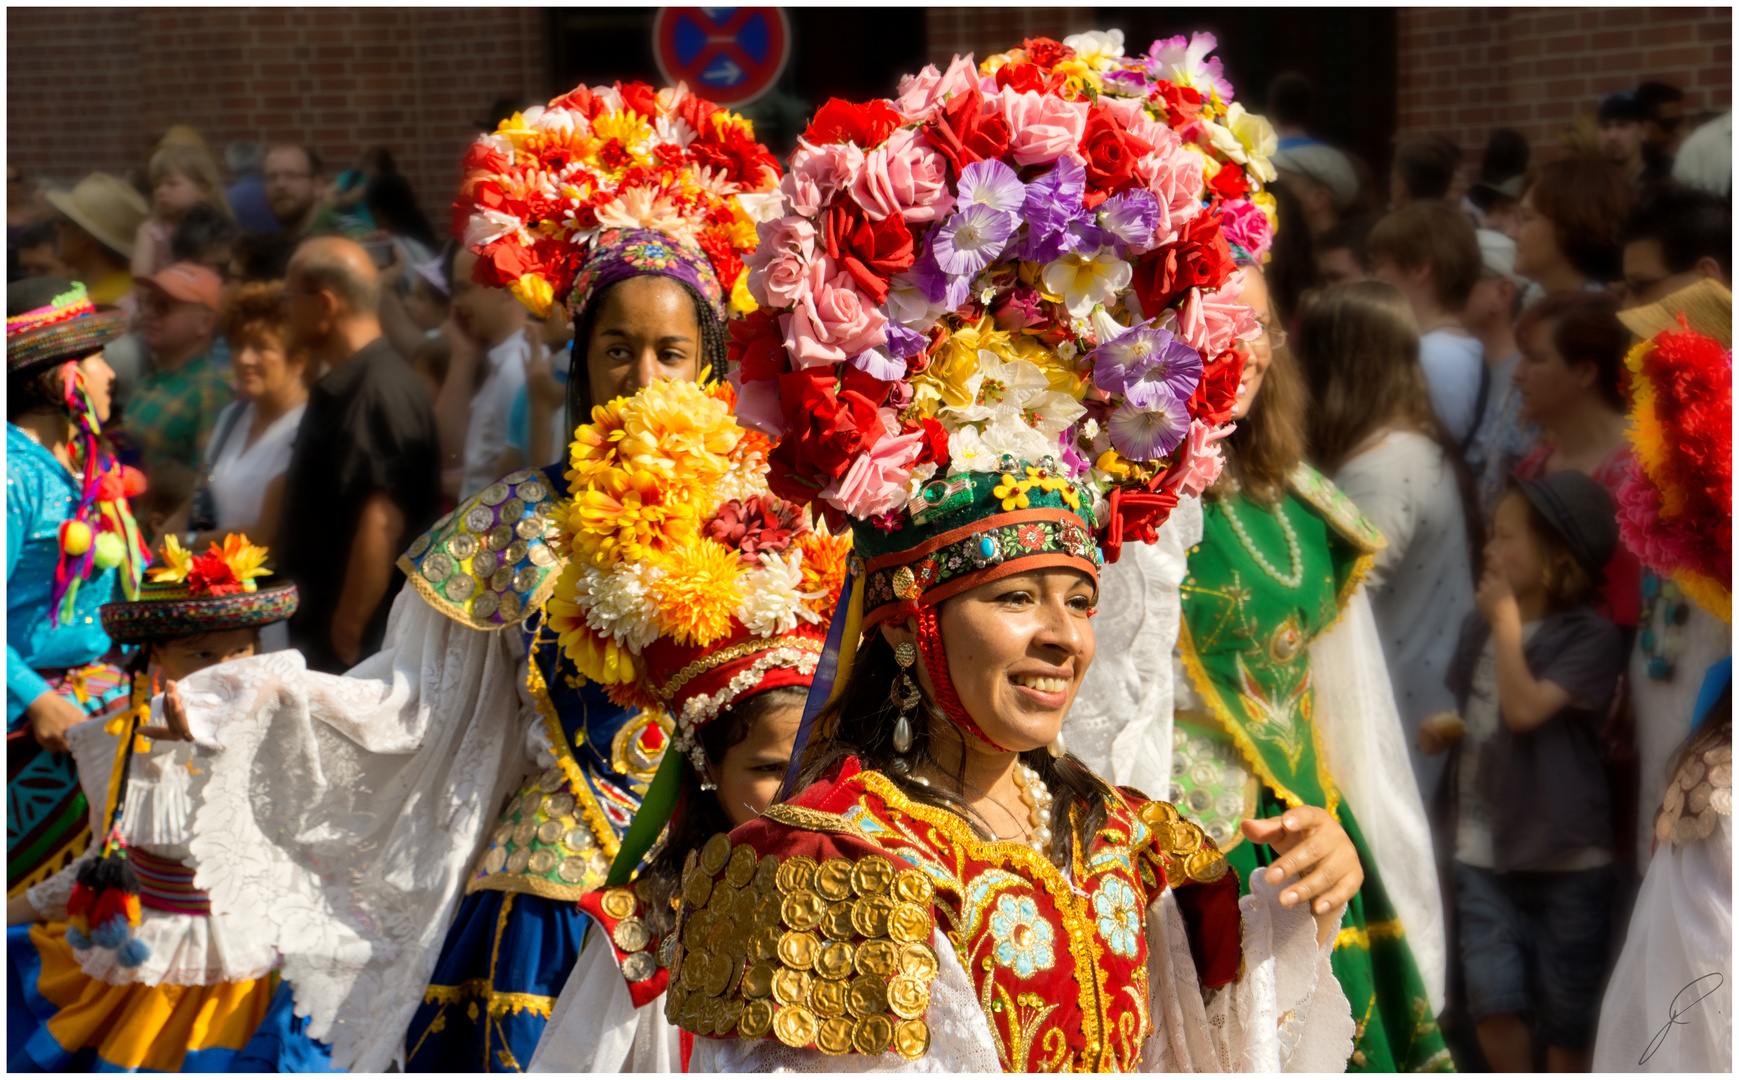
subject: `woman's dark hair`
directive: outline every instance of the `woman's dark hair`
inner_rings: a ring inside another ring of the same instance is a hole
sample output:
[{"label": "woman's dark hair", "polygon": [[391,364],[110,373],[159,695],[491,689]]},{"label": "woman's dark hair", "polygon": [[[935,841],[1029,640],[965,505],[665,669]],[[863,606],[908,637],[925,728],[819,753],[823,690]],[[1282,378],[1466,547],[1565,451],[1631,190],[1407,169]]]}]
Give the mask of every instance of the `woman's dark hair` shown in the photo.
[{"label": "woman's dark hair", "polygon": [[[644,918],[656,941],[669,932],[674,922],[672,902],[681,890],[681,872],[689,852],[699,850],[714,834],[731,832],[734,826],[721,807],[714,791],[702,791],[691,763],[684,759],[682,775],[683,788],[663,839],[635,881],[650,909]],[[777,707],[805,701],[807,688],[799,686],[785,686],[762,691],[737,701],[720,716],[700,729],[699,737],[708,762],[718,764],[730,749],[745,739],[755,724]]]},{"label": "woman's dark hair", "polygon": [[1621,248],[1616,237],[1637,199],[1637,191],[1618,167],[1602,159],[1578,157],[1554,161],[1536,167],[1529,175],[1522,197],[1530,195],[1537,211],[1551,221],[1557,245],[1564,256],[1580,273],[1597,282],[1613,281],[1622,275]]},{"label": "woman's dark hair", "polygon": [[[592,401],[587,360],[590,339],[596,318],[606,299],[614,289],[632,278],[624,278],[594,293],[585,307],[575,318],[573,342],[570,355],[570,375],[567,381],[568,430],[590,422],[593,408],[597,403]],[[671,278],[690,296],[701,333],[700,374],[716,381],[726,377],[728,331],[716,315],[712,306],[689,283]]]},{"label": "woman's dark hair", "polygon": [[21,373],[8,373],[6,415],[9,422],[31,414],[44,412],[65,413],[63,373],[64,362],[27,370]]},{"label": "woman's dark hair", "polygon": [[[993,831],[964,800],[933,786],[924,786],[911,779],[911,772],[895,772],[895,758],[903,757],[911,768],[925,762],[939,769],[931,747],[935,737],[965,741],[959,729],[944,719],[915,718],[913,744],[905,755],[896,754],[892,741],[899,710],[889,692],[900,671],[892,647],[879,631],[873,631],[857,653],[845,690],[818,716],[815,728],[828,736],[811,742],[796,783],[799,791],[824,777],[848,757],[857,757],[865,769],[880,772],[911,801],[945,810],[963,818],[985,840],[996,839]],[[1082,837],[1092,837],[1106,820],[1111,793],[1107,785],[1071,754],[1055,759],[1046,748],[1022,752],[1020,761],[1036,771],[1055,799],[1052,857],[1066,862],[1072,855],[1071,821],[1078,824]],[[963,774],[956,774],[956,781],[966,790]]]},{"label": "woman's dark hair", "polygon": [[1609,292],[1579,291],[1552,293],[1527,310],[1518,324],[1516,337],[1525,347],[1535,329],[1543,323],[1553,324],[1552,343],[1567,367],[1574,368],[1584,363],[1594,365],[1598,375],[1596,386],[1603,400],[1616,411],[1622,413],[1628,409],[1624,360],[1630,341],[1630,333],[1618,318],[1618,300]]},{"label": "woman's dark hair", "polygon": [[431,225],[416,202],[410,182],[402,175],[392,171],[383,171],[368,183],[363,202],[378,225],[392,235],[412,238],[431,250],[438,246],[439,241]]},{"label": "woman's dark hair", "polygon": [[[173,232],[170,244],[174,261],[202,262],[211,251],[218,248],[230,248],[241,233],[235,221],[216,207],[206,203],[201,203],[187,210]],[[228,272],[226,265],[219,273]]]}]

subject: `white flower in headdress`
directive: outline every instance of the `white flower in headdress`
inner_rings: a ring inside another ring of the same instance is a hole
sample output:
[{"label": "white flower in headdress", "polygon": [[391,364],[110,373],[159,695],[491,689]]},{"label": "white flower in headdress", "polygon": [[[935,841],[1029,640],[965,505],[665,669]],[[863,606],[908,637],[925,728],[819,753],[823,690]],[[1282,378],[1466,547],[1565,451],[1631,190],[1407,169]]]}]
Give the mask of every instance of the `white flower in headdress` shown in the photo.
[{"label": "white flower in headdress", "polygon": [[987,472],[1001,470],[1004,455],[1020,461],[1035,462],[1047,455],[1057,453],[1058,444],[1054,438],[1048,438],[1036,429],[1009,416],[1002,416],[980,427],[966,426],[949,433],[949,476],[970,472]]},{"label": "white flower in headdress", "polygon": [[676,206],[666,193],[646,188],[631,188],[619,194],[617,198],[596,209],[597,219],[601,227],[634,228],[656,231],[691,245],[697,242],[695,223]]},{"label": "white flower in headdress", "polygon": [[820,599],[825,593],[805,593],[800,590],[802,550],[792,547],[783,556],[766,551],[758,556],[760,568],[746,574],[743,581],[744,602],[737,611],[737,618],[753,633],[761,637],[769,637],[794,630],[799,620],[819,624],[820,618],[806,606],[805,601]]},{"label": "white flower in headdress", "polygon": [[733,500],[742,501],[768,492],[765,476],[765,458],[760,452],[744,453],[731,463],[730,467],[713,488],[712,498],[720,504]]},{"label": "white flower in headdress", "polygon": [[970,405],[942,409],[945,417],[962,424],[989,420],[996,422],[1027,426],[1053,438],[1085,411],[1077,401],[1067,395],[1051,391],[1049,380],[1035,364],[1021,359],[1003,362],[993,351],[978,350],[979,368],[965,381],[964,388],[973,397]]},{"label": "white flower in headdress", "polygon": [[1062,298],[1069,313],[1078,318],[1086,318],[1096,304],[1109,304],[1128,287],[1132,279],[1132,268],[1126,260],[1118,257],[1113,248],[1106,247],[1092,253],[1066,253],[1044,267],[1041,276],[1045,291]]},{"label": "white flower in headdress", "polygon": [[661,114],[653,123],[654,141],[671,143],[681,148],[686,148],[699,134],[681,117],[673,113]]},{"label": "white flower in headdress", "polygon": [[590,628],[635,650],[641,649],[659,637],[660,632],[654,620],[651,586],[663,573],[662,569],[645,563],[621,562],[606,572],[592,566],[584,566],[573,600],[584,611]]},{"label": "white flower in headdress", "polygon": [[524,222],[518,217],[492,209],[475,212],[468,221],[464,241],[467,246],[475,249],[486,246],[503,237],[517,235],[524,244],[532,241],[524,231]]},{"label": "white flower in headdress", "polygon": [[1117,60],[1124,56],[1124,34],[1119,28],[1106,31],[1094,30],[1067,36],[1063,39],[1062,44],[1076,52],[1078,59],[1096,70],[1105,71],[1116,65]]}]

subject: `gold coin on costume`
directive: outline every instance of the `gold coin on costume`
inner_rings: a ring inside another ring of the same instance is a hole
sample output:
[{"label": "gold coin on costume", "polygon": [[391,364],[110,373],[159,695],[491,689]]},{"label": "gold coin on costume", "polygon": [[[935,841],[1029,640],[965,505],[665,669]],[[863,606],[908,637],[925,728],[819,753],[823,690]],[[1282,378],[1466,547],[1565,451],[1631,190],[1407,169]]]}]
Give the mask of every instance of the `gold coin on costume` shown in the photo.
[{"label": "gold coin on costume", "polygon": [[1193,853],[1201,847],[1203,835],[1202,830],[1191,822],[1179,821],[1172,826],[1170,850],[1176,855],[1181,856]]},{"label": "gold coin on costume", "polygon": [[432,583],[438,584],[444,582],[453,574],[455,567],[453,558],[444,552],[437,551],[428,555],[420,565],[419,569],[424,578]]},{"label": "gold coin on costume", "polygon": [[714,1034],[721,1036],[729,1035],[739,1022],[745,1010],[745,1005],[741,999],[732,997],[721,1000],[717,1018],[714,1027]]},{"label": "gold coin on costume", "polygon": [[529,864],[531,857],[531,852],[525,848],[518,848],[507,859],[506,866],[507,872],[516,874],[524,872]]},{"label": "gold coin on costume", "polygon": [[725,880],[715,877],[707,905],[707,909],[721,916],[727,917],[731,915],[733,910],[735,889]]},{"label": "gold coin on costume", "polygon": [[770,927],[778,927],[781,919],[780,911],[781,907],[781,902],[777,895],[761,897],[757,902],[752,915],[754,921],[757,926]]},{"label": "gold coin on costume", "polygon": [[546,793],[553,793],[563,787],[566,777],[560,768],[550,768],[539,778],[539,788]]},{"label": "gold coin on costume", "polygon": [[575,826],[567,831],[563,838],[563,844],[569,849],[576,852],[589,852],[597,847],[590,832],[582,826]]},{"label": "gold coin on costume", "polygon": [[506,849],[499,844],[491,848],[485,859],[485,871],[490,874],[499,873],[504,867],[508,857]]},{"label": "gold coin on costume", "polygon": [[570,884],[579,884],[584,880],[586,873],[586,860],[573,856],[562,859],[557,865],[556,872],[563,882]]},{"label": "gold coin on costume", "polygon": [[546,567],[554,565],[558,560],[559,556],[552,548],[546,545],[540,545],[531,549],[529,553],[530,560],[534,565]]},{"label": "gold coin on costume", "polygon": [[683,900],[692,909],[698,910],[704,908],[710,897],[713,886],[713,878],[706,873],[697,871],[688,875],[683,884]]},{"label": "gold coin on costume", "polygon": [[649,979],[656,973],[657,965],[652,956],[646,952],[636,952],[624,959],[622,969],[624,976],[629,982],[636,983]]},{"label": "gold coin on costume", "polygon": [[813,982],[810,993],[810,1006],[820,1017],[833,1017],[846,1015],[849,986],[844,980],[830,979],[824,979]]},{"label": "gold coin on costume", "polygon": [[888,984],[879,977],[872,975],[862,975],[851,981],[847,999],[848,1011],[855,1017],[862,1017],[885,1012],[888,1006]]},{"label": "gold coin on costume", "polygon": [[471,573],[481,582],[486,581],[494,572],[497,566],[497,557],[494,551],[485,548],[473,555]]},{"label": "gold coin on costume", "polygon": [[937,975],[939,968],[939,963],[934,952],[928,944],[909,944],[899,951],[898,966],[901,973],[918,978],[926,983]]},{"label": "gold coin on costume", "polygon": [[853,1022],[846,1017],[833,1017],[820,1021],[814,1044],[824,1053],[831,1055],[842,1055],[852,1049]]},{"label": "gold coin on costume", "polygon": [[680,967],[680,984],[686,991],[699,992],[704,984],[707,971],[707,959],[704,954],[693,952],[687,953]]},{"label": "gold coin on costume", "polygon": [[619,887],[606,890],[600,900],[600,905],[604,913],[612,919],[621,920],[633,915],[637,906],[633,892],[626,888]]},{"label": "gold coin on costume", "polygon": [[699,856],[697,851],[691,849],[685,859],[682,872],[684,880],[697,868]]},{"label": "gold coin on costume", "polygon": [[779,865],[779,859],[773,855],[767,855],[760,858],[754,879],[754,883],[758,891],[767,896],[771,896],[777,889],[777,884]]},{"label": "gold coin on costume", "polygon": [[928,912],[923,908],[911,903],[901,903],[896,905],[888,918],[888,936],[895,941],[903,943],[911,943],[929,940],[930,932],[930,921]]},{"label": "gold coin on costume", "polygon": [[682,1005],[687,991],[673,983],[667,990],[664,1008],[664,1014],[668,1022],[674,1025],[678,1024]]},{"label": "gold coin on costume", "polygon": [[883,978],[893,975],[899,963],[900,955],[898,947],[890,941],[882,940],[865,941],[857,947],[854,960],[855,970],[861,975],[873,975]]},{"label": "gold coin on costume", "polygon": [[675,934],[671,934],[666,937],[660,948],[660,956],[661,962],[670,973],[670,981],[673,986],[679,976],[685,953]]},{"label": "gold coin on costume", "polygon": [[909,1020],[923,1016],[929,1002],[930,993],[927,984],[910,975],[902,974],[894,977],[888,985],[887,996],[889,1007],[895,1015]]},{"label": "gold coin on costume", "polygon": [[507,499],[511,493],[507,485],[499,481],[490,484],[479,493],[479,501],[488,506],[497,506]]},{"label": "gold coin on costume", "polygon": [[779,1040],[789,1046],[796,1048],[806,1047],[813,1042],[818,1030],[818,1023],[813,1013],[801,1006],[790,1006],[779,1011],[774,1020],[773,1029]]},{"label": "gold coin on costume", "polygon": [[732,853],[726,867],[726,881],[734,888],[741,889],[749,884],[753,879],[758,867],[758,861],[752,849],[746,846],[738,846]]},{"label": "gold coin on costume", "polygon": [[857,861],[851,872],[851,887],[860,897],[883,896],[890,892],[896,874],[890,861],[879,855],[870,855]]},{"label": "gold coin on costume", "polygon": [[701,995],[692,994],[683,1001],[678,1026],[695,1034],[707,1034],[704,1024],[706,998]]},{"label": "gold coin on costume", "polygon": [[543,821],[536,831],[537,839],[546,844],[553,844],[558,843],[564,831],[562,823],[558,820],[551,819]]},{"label": "gold coin on costume", "polygon": [[[539,572],[533,567],[527,566],[514,572],[511,583],[512,590],[521,593],[529,593],[538,585],[540,577]],[[516,540],[503,555],[510,563],[516,563],[524,560],[528,552],[525,542]]]},{"label": "gold coin on costume", "polygon": [[[514,526],[516,535],[526,542],[541,538],[544,532],[543,520],[537,516],[520,519]],[[537,563],[536,551],[544,549],[532,549],[533,561]]]},{"label": "gold coin on costume", "polygon": [[762,999],[749,1002],[745,1008],[738,1024],[738,1032],[741,1037],[755,1039],[762,1037],[771,1029],[774,1013],[773,1002]]},{"label": "gold coin on costume", "polygon": [[929,1029],[923,1020],[904,1020],[895,1027],[893,1046],[897,1053],[906,1060],[915,1060],[922,1057],[927,1052],[930,1042]]},{"label": "gold coin on costume", "polygon": [[790,893],[786,896],[781,906],[781,917],[787,927],[796,930],[812,930],[818,925],[825,911],[825,902],[815,893],[806,889]]},{"label": "gold coin on costume", "polygon": [[820,940],[811,932],[789,931],[781,937],[778,948],[778,957],[782,964],[789,968],[804,970],[812,968],[820,951]]},{"label": "gold coin on costume", "polygon": [[917,598],[921,592],[913,572],[909,566],[901,566],[894,573],[892,584],[895,596],[903,600],[912,600]]},{"label": "gold coin on costume", "polygon": [[1227,865],[1223,856],[1213,847],[1205,847],[1193,853],[1185,860],[1187,872],[1192,879],[1205,883],[1212,883],[1223,877],[1227,869]]},{"label": "gold coin on costume", "polygon": [[511,525],[503,523],[491,528],[485,535],[484,540],[487,547],[494,551],[499,552],[508,547],[514,538],[514,531]]},{"label": "gold coin on costume", "polygon": [[498,845],[507,843],[511,839],[515,825],[510,822],[503,822],[494,831],[491,842]]},{"label": "gold coin on costume", "polygon": [[474,506],[463,515],[463,524],[470,533],[480,535],[487,532],[495,523],[495,515],[490,509],[480,506]]},{"label": "gold coin on costume", "polygon": [[525,817],[520,820],[514,829],[512,839],[515,845],[522,847],[530,844],[537,834],[538,823],[530,817]]},{"label": "gold coin on costume", "polygon": [[861,1054],[873,1057],[886,1051],[892,1042],[894,1031],[893,1021],[884,1015],[879,1014],[859,1019],[853,1027],[852,1046]]},{"label": "gold coin on costume", "polygon": [[821,924],[824,933],[830,938],[837,940],[851,939],[855,932],[851,921],[852,901],[840,901],[829,905]]},{"label": "gold coin on costume", "polygon": [[542,807],[545,814],[552,818],[559,818],[564,817],[572,813],[575,807],[575,798],[566,792],[559,792],[544,797],[542,801]]},{"label": "gold coin on costume", "polygon": [[425,533],[414,542],[406,553],[409,558],[414,560],[420,557],[427,551],[431,544],[431,534]]},{"label": "gold coin on costume", "polygon": [[827,860],[816,869],[813,890],[826,900],[839,901],[848,898],[851,894],[852,867],[850,862],[842,858],[835,857]]},{"label": "gold coin on costume", "polygon": [[642,951],[650,942],[651,935],[643,920],[632,916],[619,922],[612,932],[612,938],[619,949],[626,954]]},{"label": "gold coin on costume", "polygon": [[746,998],[763,998],[771,995],[774,970],[770,964],[763,961],[755,964],[746,971],[741,982],[742,991]]},{"label": "gold coin on costume", "polygon": [[544,848],[532,852],[527,865],[530,872],[540,875],[546,875],[554,869],[558,861],[556,853],[550,849]]},{"label": "gold coin on costume", "polygon": [[772,997],[783,1006],[806,1005],[809,996],[812,980],[807,972],[785,968],[781,968],[774,973],[772,984]]},{"label": "gold coin on costume", "polygon": [[758,926],[751,932],[746,954],[757,960],[771,961],[776,958],[778,943],[782,935],[777,927]]},{"label": "gold coin on costume", "polygon": [[845,979],[852,973],[855,950],[850,943],[835,940],[829,942],[822,947],[815,961],[815,972],[825,979]]},{"label": "gold coin on costume", "polygon": [[729,986],[735,973],[731,957],[723,954],[713,954],[707,958],[705,977],[702,988],[708,996],[716,997],[724,993]]},{"label": "gold coin on costume", "polygon": [[713,921],[706,938],[706,951],[711,954],[727,956],[733,955],[733,946],[736,936],[735,921],[727,917],[720,917]]},{"label": "gold coin on costume", "polygon": [[472,603],[471,612],[476,619],[487,619],[496,614],[499,606],[498,599],[495,594],[488,591],[479,592]]},{"label": "gold coin on costume", "polygon": [[902,870],[895,877],[892,893],[899,901],[928,908],[933,898],[935,888],[929,878],[919,870]]},{"label": "gold coin on costume", "polygon": [[882,938],[888,936],[889,926],[889,918],[894,909],[894,902],[885,895],[857,899],[853,904],[851,917],[854,928],[866,938]]},{"label": "gold coin on costume", "polygon": [[777,873],[777,887],[780,892],[787,894],[810,888],[815,877],[816,867],[814,860],[806,856],[799,855],[786,858],[779,867]]},{"label": "gold coin on costume", "polygon": [[731,852],[731,845],[725,833],[715,833],[702,848],[699,864],[702,870],[709,878],[716,877],[723,868]]},{"label": "gold coin on costume", "polygon": [[[513,577],[513,572],[510,566],[498,565],[489,580],[489,588],[499,593],[510,591],[512,587]],[[506,597],[502,597],[498,600],[504,603]]]}]

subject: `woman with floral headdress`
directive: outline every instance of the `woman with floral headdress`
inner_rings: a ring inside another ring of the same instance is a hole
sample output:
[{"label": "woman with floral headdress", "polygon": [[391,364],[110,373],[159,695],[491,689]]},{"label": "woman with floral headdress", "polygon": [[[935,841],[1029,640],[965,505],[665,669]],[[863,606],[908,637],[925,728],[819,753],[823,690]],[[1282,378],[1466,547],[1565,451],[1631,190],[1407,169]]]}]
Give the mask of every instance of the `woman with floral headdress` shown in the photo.
[{"label": "woman with floral headdress", "polygon": [[[407,1068],[522,1069],[590,923],[573,902],[602,883],[672,733],[661,711],[614,704],[596,682],[605,658],[579,668],[544,627],[565,554],[552,543],[569,484],[565,463],[513,473],[480,492],[412,544],[400,563],[412,585],[398,599],[386,648],[340,679],[306,672],[294,654],[275,654],[190,680],[184,691],[188,725],[200,745],[205,779],[196,785],[193,829],[238,856],[205,858],[200,872],[234,928],[273,937],[283,953],[285,986],[240,1067],[383,1069],[403,1050]],[[459,215],[483,285],[509,288],[539,315],[563,302],[580,325],[587,378],[572,378],[577,410],[636,390],[663,376],[716,379],[724,364],[724,317],[744,304],[742,258],[754,245],[758,194],[777,182],[777,166],[743,120],[684,92],[626,84],[577,90],[506,121],[469,150]],[[546,838],[493,870],[478,843],[532,798],[531,834]],[[265,799],[242,782],[263,753],[305,765],[321,780]],[[331,1058],[286,1065],[282,1053],[306,1034],[331,1046]]]},{"label": "woman with floral headdress", "polygon": [[101,440],[101,424],[108,419],[113,373],[103,359],[102,348],[125,331],[124,314],[92,306],[83,285],[56,278],[35,278],[9,285],[7,312],[7,526],[8,898],[15,897],[66,867],[89,843],[88,812],[64,734],[126,691],[119,669],[107,659],[112,646],[97,619],[98,607],[112,599],[118,585],[131,594],[148,557],[125,500],[143,491],[143,477],[113,460]]},{"label": "woman with floral headdress", "polygon": [[981,70],[966,59],[907,81],[897,102],[827,103],[802,137],[749,286],[774,312],[743,327],[742,417],[754,413],[777,435],[770,483],[776,494],[810,501],[853,530],[852,586],[831,700],[798,740],[809,747],[788,784],[794,797],[689,855],[669,955],[666,1016],[693,1037],[695,1070],[896,1068],[983,1071],[1339,1068],[1349,1052],[1353,1018],[1327,963],[1344,905],[1362,880],[1351,842],[1326,812],[1306,806],[1242,829],[1286,854],[1244,900],[1215,843],[1171,806],[1101,780],[1065,750],[1059,730],[1096,651],[1092,616],[1101,563],[1152,537],[1173,505],[1212,472],[1203,419],[1226,407],[1237,364],[1192,343],[1207,332],[1198,295],[1137,307],[1130,289],[1149,253],[1175,276],[1195,231],[1202,167],[1135,97],[1114,96],[1122,35],[1102,34],[1069,46],[1039,40]]},{"label": "woman with floral headdress", "polygon": [[150,689],[160,681],[171,687],[195,671],[257,652],[261,627],[290,618],[298,601],[294,583],[270,580],[264,565],[268,552],[233,533],[204,553],[189,552],[169,539],[163,566],[152,568],[136,599],[102,605],[102,627],[115,642],[134,646],[130,693],[105,714],[77,725],[66,734],[90,805],[90,823],[99,843],[66,868],[8,903],[8,948],[11,971],[8,1029],[11,1071],[227,1071],[265,1013],[273,991],[277,953],[271,942],[214,933],[210,896],[195,883],[185,794],[192,777],[192,749],[176,729],[148,726]]}]

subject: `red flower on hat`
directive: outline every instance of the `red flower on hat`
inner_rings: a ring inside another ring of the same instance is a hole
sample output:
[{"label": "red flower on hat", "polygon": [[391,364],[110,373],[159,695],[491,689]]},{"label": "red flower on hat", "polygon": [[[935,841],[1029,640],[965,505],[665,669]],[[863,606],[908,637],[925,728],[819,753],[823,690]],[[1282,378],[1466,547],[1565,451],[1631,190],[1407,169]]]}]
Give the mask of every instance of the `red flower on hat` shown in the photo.
[{"label": "red flower on hat", "polygon": [[1195,121],[1201,111],[1202,97],[1199,91],[1167,81],[1160,83],[1149,99],[1163,105],[1166,112],[1168,125],[1175,129],[1187,126]]},{"label": "red flower on hat", "polygon": [[982,160],[1002,157],[1008,149],[1009,129],[1000,109],[985,110],[982,93],[975,82],[966,92],[958,94],[926,121],[924,131],[931,145],[946,158],[956,177],[966,166]]},{"label": "red flower on hat", "polygon": [[193,556],[187,582],[190,593],[197,596],[219,596],[244,592],[244,583],[236,578],[234,573],[214,544],[212,550],[205,554]]},{"label": "red flower on hat", "polygon": [[1191,416],[1211,426],[1223,424],[1232,418],[1245,358],[1244,354],[1234,349],[1229,349],[1204,366],[1204,373],[1191,398],[1188,406]]},{"label": "red flower on hat", "polygon": [[815,145],[850,142],[866,149],[877,147],[900,125],[901,117],[887,101],[879,99],[860,104],[848,102],[838,98],[830,98],[816,113],[801,137]]},{"label": "red flower on hat", "polygon": [[1048,70],[1063,61],[1074,58],[1076,54],[1072,48],[1047,37],[1024,39],[1022,46],[1030,61]]},{"label": "red flower on hat", "polygon": [[706,526],[707,534],[728,548],[738,548],[743,563],[755,563],[760,553],[781,553],[789,547],[795,538],[808,529],[801,511],[791,503],[773,496],[756,496],[743,500],[731,500],[720,505],[716,515]]},{"label": "red flower on hat", "polygon": [[911,267],[915,261],[914,244],[910,229],[900,214],[891,214],[879,221],[872,221],[854,200],[839,200],[833,204],[826,219],[825,240],[827,255],[849,274],[856,285],[878,306],[886,301],[891,277]]},{"label": "red flower on hat", "polygon": [[646,83],[636,81],[625,84],[618,82],[616,86],[625,106],[648,119],[656,119],[657,115],[656,91]]},{"label": "red flower on hat", "polygon": [[1224,199],[1231,199],[1243,197],[1249,193],[1248,179],[1243,169],[1230,165],[1225,165],[1208,181],[1206,186],[1211,194],[1215,194]]},{"label": "red flower on hat", "polygon": [[788,360],[777,312],[762,306],[745,318],[732,320],[729,326],[730,338],[727,349],[728,359],[737,366],[743,383],[773,379],[785,373],[788,367]]},{"label": "red flower on hat", "polygon": [[1009,87],[1020,93],[1031,92],[1045,94],[1053,92],[1063,81],[1060,77],[1052,75],[1035,63],[1015,62],[999,67],[994,76],[998,89]]},{"label": "red flower on hat", "polygon": [[1137,160],[1154,150],[1153,146],[1129,133],[1103,106],[1096,106],[1090,110],[1079,148],[1086,165],[1086,177],[1093,190],[1089,191],[1084,201],[1090,209],[1110,195],[1129,187],[1134,181],[1134,168]]},{"label": "red flower on hat", "polygon": [[1221,287],[1236,268],[1229,247],[1222,235],[1218,203],[1206,208],[1183,225],[1174,241],[1144,256],[1134,269],[1133,282],[1143,311],[1161,311],[1187,289],[1199,288],[1208,293]]},{"label": "red flower on hat", "polygon": [[843,475],[854,459],[874,446],[887,433],[877,408],[887,397],[888,384],[850,366],[843,366],[843,375],[836,377],[833,367],[811,368],[779,376],[779,396],[787,428],[769,463],[768,485],[774,493],[795,503],[809,502],[833,480]]}]

